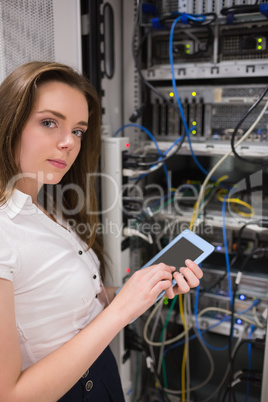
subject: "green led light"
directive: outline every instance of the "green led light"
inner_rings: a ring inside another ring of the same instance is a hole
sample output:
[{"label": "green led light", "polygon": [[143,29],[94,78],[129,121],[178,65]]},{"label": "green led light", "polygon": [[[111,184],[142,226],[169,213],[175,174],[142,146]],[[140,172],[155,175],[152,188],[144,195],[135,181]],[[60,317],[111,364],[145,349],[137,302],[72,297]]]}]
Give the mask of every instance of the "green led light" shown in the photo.
[{"label": "green led light", "polygon": [[197,133],[196,130],[192,130],[192,134],[195,135]]},{"label": "green led light", "polygon": [[190,48],[190,44],[186,44],[186,48],[190,49],[188,48]]},{"label": "green led light", "polygon": [[194,126],[197,124],[194,120],[192,123],[193,127]]},{"label": "green led light", "polygon": [[258,42],[261,43],[262,42],[262,38],[258,38]]},{"label": "green led light", "polygon": [[257,50],[261,50],[262,48],[262,46],[260,44],[257,48],[259,49]]},{"label": "green led light", "polygon": [[190,52],[190,50],[186,50],[186,53],[189,54]]},{"label": "green led light", "polygon": [[196,92],[192,92],[192,96],[196,96]]},{"label": "green led light", "polygon": [[168,305],[168,298],[166,296],[164,299],[164,305]]}]

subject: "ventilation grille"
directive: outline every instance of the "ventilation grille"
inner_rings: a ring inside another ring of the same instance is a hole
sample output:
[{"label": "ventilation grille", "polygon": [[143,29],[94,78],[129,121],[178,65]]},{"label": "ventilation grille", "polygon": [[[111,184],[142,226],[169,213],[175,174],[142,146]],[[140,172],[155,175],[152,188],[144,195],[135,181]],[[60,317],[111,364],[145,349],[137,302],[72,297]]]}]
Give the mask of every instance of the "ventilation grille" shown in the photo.
[{"label": "ventilation grille", "polygon": [[[213,129],[234,129],[236,126],[239,118],[243,116],[247,113],[249,106],[240,104],[236,105],[235,104],[227,105],[222,105],[213,104],[212,120],[211,125]],[[250,113],[245,121],[241,124],[240,129],[247,130],[255,121],[263,108],[264,104],[265,103],[261,103],[258,107]],[[264,131],[268,124],[268,115],[265,113],[262,119],[258,126],[259,130],[261,127]]]},{"label": "ventilation grille", "polygon": [[[256,0],[243,0],[243,2],[240,0],[155,0],[155,4],[160,14],[170,13],[175,11],[193,13],[197,14],[202,13],[214,12],[220,16],[220,12],[222,8],[240,5],[252,5],[256,4]],[[267,3],[268,0],[262,0],[258,3]]]},{"label": "ventilation grille", "polygon": [[54,29],[53,6],[53,0],[0,0],[0,79],[1,81],[12,71],[18,66],[27,62],[36,60],[43,61],[54,61],[55,57],[54,46]]}]

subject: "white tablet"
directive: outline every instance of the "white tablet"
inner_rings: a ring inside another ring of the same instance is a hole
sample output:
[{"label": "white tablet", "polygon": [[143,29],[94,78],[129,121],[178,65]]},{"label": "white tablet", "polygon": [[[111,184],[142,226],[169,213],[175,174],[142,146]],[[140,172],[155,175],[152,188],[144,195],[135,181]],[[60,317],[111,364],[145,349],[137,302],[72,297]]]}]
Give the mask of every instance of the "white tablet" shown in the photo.
[{"label": "white tablet", "polygon": [[[150,260],[141,268],[143,268],[163,262],[167,265],[174,266],[178,271],[181,267],[185,267],[185,260],[189,259],[193,261],[197,264],[199,264],[214,251],[215,247],[190,230],[187,229],[182,232]],[[156,300],[157,302],[165,293],[164,291],[159,294]],[[173,286],[176,285],[175,279],[173,279]]]},{"label": "white tablet", "polygon": [[[215,247],[190,230],[187,229],[182,232],[176,237],[166,246],[150,260],[140,269],[142,269],[149,266],[158,264],[162,262],[168,265],[176,267],[179,272],[180,267],[185,267],[185,260],[189,259],[193,261],[197,264],[199,264],[214,251]],[[158,295],[156,302],[165,294],[165,290]],[[176,285],[175,279],[173,279],[173,286]],[[116,295],[122,287],[122,286],[116,291]]]},{"label": "white tablet", "polygon": [[193,232],[187,229],[182,232],[175,238],[157,254],[142,267],[143,268],[163,262],[167,265],[174,266],[178,269],[185,266],[185,260],[189,259],[193,261],[197,264],[199,264],[209,255],[214,251],[214,246],[209,243]]}]

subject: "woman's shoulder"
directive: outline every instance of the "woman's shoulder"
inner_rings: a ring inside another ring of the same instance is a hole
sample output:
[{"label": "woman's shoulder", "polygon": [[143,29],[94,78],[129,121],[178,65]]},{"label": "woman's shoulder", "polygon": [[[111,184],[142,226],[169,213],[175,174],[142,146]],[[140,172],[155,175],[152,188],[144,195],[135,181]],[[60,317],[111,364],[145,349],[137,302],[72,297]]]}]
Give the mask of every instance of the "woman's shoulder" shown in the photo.
[{"label": "woman's shoulder", "polygon": [[16,246],[17,242],[16,235],[16,231],[12,221],[4,211],[5,210],[0,210],[0,278],[11,280],[13,281],[13,278],[19,267],[19,256],[18,251]]}]

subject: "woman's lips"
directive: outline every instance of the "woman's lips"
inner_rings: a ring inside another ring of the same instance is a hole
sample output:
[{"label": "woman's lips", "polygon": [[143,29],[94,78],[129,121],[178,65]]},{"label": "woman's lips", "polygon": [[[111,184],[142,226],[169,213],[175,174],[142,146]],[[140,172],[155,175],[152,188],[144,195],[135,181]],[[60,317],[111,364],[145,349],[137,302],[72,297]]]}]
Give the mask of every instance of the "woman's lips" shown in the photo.
[{"label": "woman's lips", "polygon": [[61,169],[65,169],[67,164],[66,163],[64,160],[54,159],[48,159],[48,162],[54,167]]}]

